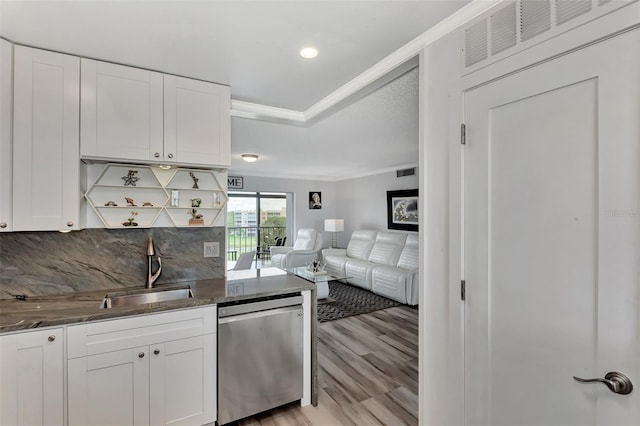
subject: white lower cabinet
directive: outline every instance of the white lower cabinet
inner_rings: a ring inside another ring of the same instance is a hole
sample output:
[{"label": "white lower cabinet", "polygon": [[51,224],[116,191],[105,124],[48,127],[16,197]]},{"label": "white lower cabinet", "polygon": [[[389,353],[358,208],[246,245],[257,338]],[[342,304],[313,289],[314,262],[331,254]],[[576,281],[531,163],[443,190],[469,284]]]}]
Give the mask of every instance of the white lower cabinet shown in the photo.
[{"label": "white lower cabinet", "polygon": [[216,307],[206,307],[68,327],[68,415],[69,425],[192,425],[197,426],[214,422],[216,418]]},{"label": "white lower cabinet", "polygon": [[64,336],[62,328],[57,328],[4,335],[0,336],[0,425],[32,426],[39,425],[55,426],[64,424],[63,403],[64,389],[63,383],[64,377]]}]

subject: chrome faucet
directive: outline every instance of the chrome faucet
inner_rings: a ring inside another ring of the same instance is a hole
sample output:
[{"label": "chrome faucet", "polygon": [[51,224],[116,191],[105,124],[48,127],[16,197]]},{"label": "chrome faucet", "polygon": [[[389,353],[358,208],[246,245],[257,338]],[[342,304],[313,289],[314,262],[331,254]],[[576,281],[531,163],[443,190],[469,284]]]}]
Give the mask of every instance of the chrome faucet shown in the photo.
[{"label": "chrome faucet", "polygon": [[152,259],[155,254],[155,252],[152,238],[149,236],[147,248],[148,266],[148,273],[146,287],[149,288],[153,288],[154,283],[159,277],[161,273],[162,269],[162,264],[160,256],[157,257],[158,261],[158,268],[155,274],[152,274]]}]

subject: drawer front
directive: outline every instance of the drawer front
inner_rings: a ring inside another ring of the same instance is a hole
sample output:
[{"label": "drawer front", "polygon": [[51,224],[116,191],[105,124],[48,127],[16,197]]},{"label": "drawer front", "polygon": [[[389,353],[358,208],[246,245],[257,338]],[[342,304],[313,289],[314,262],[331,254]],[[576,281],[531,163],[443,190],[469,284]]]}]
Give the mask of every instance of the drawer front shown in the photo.
[{"label": "drawer front", "polygon": [[68,359],[148,345],[156,343],[198,336],[216,332],[216,309],[215,304],[204,308],[189,309],[92,323],[71,326],[67,327],[68,345]]}]

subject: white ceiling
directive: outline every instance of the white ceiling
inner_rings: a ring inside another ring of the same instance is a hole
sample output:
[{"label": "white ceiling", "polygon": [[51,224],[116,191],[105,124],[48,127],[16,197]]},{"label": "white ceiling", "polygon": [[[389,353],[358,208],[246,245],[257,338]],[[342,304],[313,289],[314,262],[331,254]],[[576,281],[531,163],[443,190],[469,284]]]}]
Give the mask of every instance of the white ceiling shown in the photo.
[{"label": "white ceiling", "polygon": [[[158,1],[0,0],[0,36],[17,43],[231,85],[232,100],[298,111],[307,110],[466,4],[470,0],[314,1],[242,1]],[[413,72],[321,120],[301,127],[237,118],[232,118],[232,171],[249,174],[282,175],[321,179],[334,179],[417,162],[417,77]],[[314,45],[321,54],[314,60],[303,60],[297,53],[305,45]],[[254,152],[262,156],[257,163],[243,165],[238,159],[241,152]]]}]

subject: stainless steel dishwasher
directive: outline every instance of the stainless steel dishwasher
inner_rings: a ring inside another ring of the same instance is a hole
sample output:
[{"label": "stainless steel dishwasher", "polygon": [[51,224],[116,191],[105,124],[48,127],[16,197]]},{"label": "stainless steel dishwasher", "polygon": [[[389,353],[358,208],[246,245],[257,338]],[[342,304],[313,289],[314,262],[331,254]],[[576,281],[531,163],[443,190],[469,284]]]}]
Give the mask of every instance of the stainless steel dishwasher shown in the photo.
[{"label": "stainless steel dishwasher", "polygon": [[303,319],[302,296],[294,296],[233,305],[219,306],[218,311],[218,424],[224,424],[303,398]]}]

